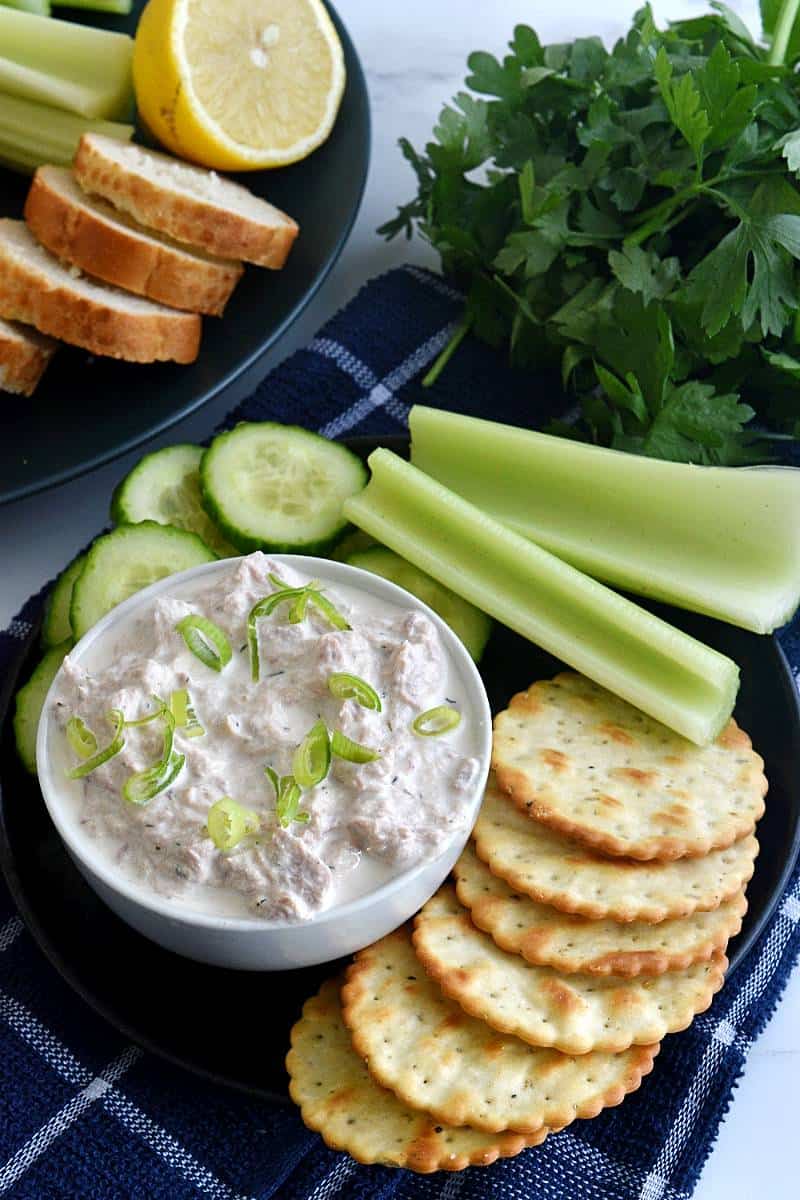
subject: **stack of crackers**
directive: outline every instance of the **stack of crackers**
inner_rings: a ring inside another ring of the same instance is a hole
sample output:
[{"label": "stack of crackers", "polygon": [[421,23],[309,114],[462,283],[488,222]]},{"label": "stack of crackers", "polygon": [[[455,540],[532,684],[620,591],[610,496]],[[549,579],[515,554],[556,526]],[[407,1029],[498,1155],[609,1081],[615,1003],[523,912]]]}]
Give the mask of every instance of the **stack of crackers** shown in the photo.
[{"label": "stack of crackers", "polygon": [[666,1035],[686,1028],[724,983],[726,942],[740,930],[758,846],[753,831],[764,810],[766,778],[748,737],[732,720],[714,744],[700,749],[581,676],[569,673],[533,685],[496,718],[492,776],[473,835],[449,882],[427,903],[414,921],[359,953],[342,981],[331,980],[305,1006],[287,1059],[292,1095],[308,1125],[361,1162],[405,1166],[417,1171],[456,1170],[516,1154],[578,1118],[592,1117],[638,1087]]}]

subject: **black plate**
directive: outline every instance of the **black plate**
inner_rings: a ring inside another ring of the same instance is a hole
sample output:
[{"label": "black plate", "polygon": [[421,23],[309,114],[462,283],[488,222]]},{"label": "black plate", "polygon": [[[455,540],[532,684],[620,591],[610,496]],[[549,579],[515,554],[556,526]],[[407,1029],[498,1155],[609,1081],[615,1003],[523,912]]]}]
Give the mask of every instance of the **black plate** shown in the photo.
[{"label": "black plate", "polygon": [[[367,90],[357,53],[334,9],[330,11],[344,48],[348,81],[336,125],[328,141],[304,161],[286,168],[236,176],[248,187],[297,219],[302,231],[282,272],[248,268],[222,319],[206,318],[200,357],[191,367],[168,364],[138,366],[107,359],[89,359],[85,352],[68,348],[60,350],[31,402],[3,404],[0,419],[0,505],[63,482],[127,452],[176,423],[228,387],[282,335],[314,295],[341,252],[360,205],[369,162],[370,124]],[[0,168],[0,216],[20,217],[29,181]],[[134,31],[137,16],[127,18],[75,13],[76,19],[118,30]],[[136,0],[135,14],[144,6],[144,0]]]},{"label": "black plate", "polygon": [[[277,974],[236,972],[200,965],[167,952],[128,928],[98,900],[71,862],[47,814],[37,784],[20,767],[14,750],[10,713],[16,678],[24,678],[37,657],[37,631],[33,631],[0,689],[0,863],[16,901],[37,942],[62,976],[91,1006],[135,1042],[176,1063],[219,1082],[265,1097],[287,1099],[283,1062],[290,1028],[303,1002],[332,970],[331,966]],[[767,811],[758,828],[761,850],[748,894],[750,905],[741,933],[730,945],[731,970],[736,968],[768,920],[782,892],[800,848],[800,798],[796,783],[800,757],[800,712],[793,678],[777,641],[676,610],[659,608],[658,613],[737,660],[742,670],[742,683],[736,715],[765,759],[770,784]],[[539,677],[549,677],[560,667],[558,661],[498,625],[480,666],[494,712],[504,707],[511,695]],[[249,1028],[230,1025],[223,1043],[205,1036],[218,1011],[258,1011],[263,1007],[270,1015],[271,1045],[254,1057]],[[349,443],[365,457],[378,443],[361,437]],[[384,438],[380,443],[404,453],[407,439]],[[158,990],[149,986],[154,977],[161,981]],[[188,993],[194,998],[190,1007],[183,1000]]]}]

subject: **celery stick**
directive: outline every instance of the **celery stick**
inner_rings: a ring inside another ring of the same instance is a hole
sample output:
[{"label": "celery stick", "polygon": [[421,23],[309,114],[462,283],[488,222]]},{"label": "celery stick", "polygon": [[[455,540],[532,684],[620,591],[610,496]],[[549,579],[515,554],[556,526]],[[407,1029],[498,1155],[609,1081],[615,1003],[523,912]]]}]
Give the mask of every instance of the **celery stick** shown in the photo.
[{"label": "celery stick", "polygon": [[0,57],[0,90],[5,93],[43,103],[89,118],[97,118],[106,114],[106,96],[102,91],[88,85],[75,82],[19,64],[9,59]]},{"label": "celery stick", "polygon": [[53,0],[53,7],[64,7],[125,15],[131,14],[132,6],[132,0]]},{"label": "celery stick", "polygon": [[418,467],[521,534],[594,577],[636,593],[704,613],[758,633],[769,633],[789,619],[800,603],[800,469],[766,467],[750,469],[695,466],[645,458],[490,422],[417,406],[411,410],[412,460]]},{"label": "celery stick", "polygon": [[0,94],[0,152],[6,165],[27,173],[45,163],[70,166],[83,132],[93,131],[126,140],[131,138],[134,131],[132,126],[104,121],[93,121],[27,100]]},{"label": "celery stick", "polygon": [[[0,7],[0,57],[35,72],[79,87],[85,95],[91,93],[95,98],[91,112],[82,115],[111,118],[128,115],[132,109],[132,60],[133,40],[126,35],[93,28],[73,22],[50,19]],[[33,97],[44,102],[54,103],[52,85],[46,93]],[[32,87],[33,76],[27,81]]]},{"label": "celery stick", "polygon": [[666,623],[522,537],[387,450],[377,450],[368,459],[373,476],[365,490],[344,503],[345,517],[479,608],[666,725],[698,744],[707,744],[721,731],[731,714],[738,687],[738,666],[730,659]]},{"label": "celery stick", "polygon": [[50,16],[50,5],[49,0],[0,0],[0,6],[16,9],[43,16]]}]

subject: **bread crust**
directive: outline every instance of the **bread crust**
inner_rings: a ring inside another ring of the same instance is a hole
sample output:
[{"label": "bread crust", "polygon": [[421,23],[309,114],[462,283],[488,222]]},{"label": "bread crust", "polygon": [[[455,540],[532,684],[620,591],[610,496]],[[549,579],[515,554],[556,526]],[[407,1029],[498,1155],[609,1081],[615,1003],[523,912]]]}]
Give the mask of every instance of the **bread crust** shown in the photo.
[{"label": "bread crust", "polygon": [[72,202],[68,197],[50,185],[41,170],[35,174],[25,205],[25,221],[41,244],[56,256],[90,275],[134,293],[184,311],[220,316],[243,272],[242,263],[205,261],[166,243],[159,244],[139,236],[135,228],[128,230]]},{"label": "bread crust", "polygon": [[21,335],[17,336],[9,335],[0,327],[0,391],[29,396],[33,394],[57,347],[54,342],[51,346],[37,344]]},{"label": "bread crust", "polygon": [[39,331],[85,349],[94,354],[135,362],[174,361],[185,364],[195,361],[199,350],[201,333],[201,319],[197,314],[175,313],[130,313],[104,306],[85,297],[65,283],[55,285],[41,276],[35,269],[4,253],[0,242],[0,315],[34,325]]},{"label": "bread crust", "polygon": [[173,192],[164,186],[127,171],[118,163],[105,156],[102,149],[90,135],[84,135],[79,145],[74,164],[75,177],[86,191],[100,195],[142,224],[187,244],[197,246],[219,257],[244,260],[270,269],[279,269],[284,265],[299,230],[297,224],[284,213],[285,222],[272,226],[252,220],[201,197],[190,197]]}]

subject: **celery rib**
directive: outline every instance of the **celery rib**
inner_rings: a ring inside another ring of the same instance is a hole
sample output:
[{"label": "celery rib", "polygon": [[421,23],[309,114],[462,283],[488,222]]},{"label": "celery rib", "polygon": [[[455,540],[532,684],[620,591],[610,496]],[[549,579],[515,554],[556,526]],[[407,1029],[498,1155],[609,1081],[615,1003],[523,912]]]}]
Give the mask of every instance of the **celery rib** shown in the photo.
[{"label": "celery rib", "polygon": [[112,119],[130,116],[133,110],[132,59],[134,41],[127,35],[0,6],[0,59],[7,64],[0,86],[6,91],[88,117]]},{"label": "celery rib", "polygon": [[706,745],[721,731],[731,714],[738,687],[738,666],[730,659],[656,617],[511,530],[388,450],[377,450],[369,457],[372,479],[364,491],[344,504],[345,517],[485,612],[692,741]]},{"label": "celery rib", "polygon": [[411,410],[412,461],[422,470],[519,533],[593,577],[635,593],[709,615],[758,633],[769,633],[789,619],[800,604],[800,473],[797,469],[700,467],[646,458],[478,419],[418,406]]},{"label": "celery rib", "polygon": [[94,131],[129,141],[134,131],[133,126],[105,121],[93,121],[32,101],[0,94],[0,155],[3,159],[3,164],[28,173],[44,163],[67,166],[71,165],[80,139],[85,132]]}]

